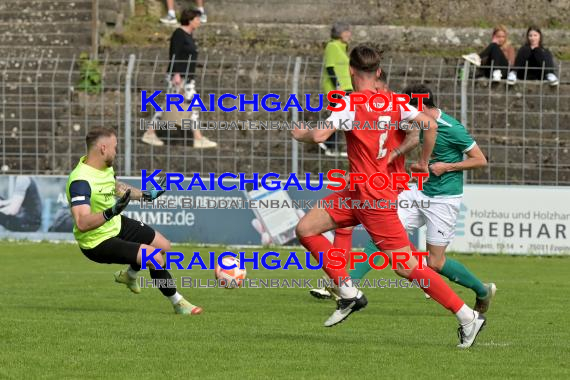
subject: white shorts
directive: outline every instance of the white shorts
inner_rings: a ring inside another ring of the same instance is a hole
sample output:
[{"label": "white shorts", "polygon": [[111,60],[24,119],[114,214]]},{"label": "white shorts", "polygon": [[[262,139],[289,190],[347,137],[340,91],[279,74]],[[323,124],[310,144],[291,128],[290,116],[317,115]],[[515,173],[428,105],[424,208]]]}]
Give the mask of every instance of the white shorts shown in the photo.
[{"label": "white shorts", "polygon": [[[406,190],[401,193],[398,198],[400,206],[398,209],[398,215],[403,225],[409,234],[410,233],[426,224],[427,228],[426,240],[428,244],[439,246],[445,246],[449,245],[455,236],[456,223],[462,201],[462,197],[452,197],[438,198],[428,197],[418,190],[416,185],[410,185],[410,190]],[[417,202],[418,206],[411,207],[412,201]],[[401,207],[407,203],[408,207]],[[424,207],[426,208],[422,208],[422,200]]]}]

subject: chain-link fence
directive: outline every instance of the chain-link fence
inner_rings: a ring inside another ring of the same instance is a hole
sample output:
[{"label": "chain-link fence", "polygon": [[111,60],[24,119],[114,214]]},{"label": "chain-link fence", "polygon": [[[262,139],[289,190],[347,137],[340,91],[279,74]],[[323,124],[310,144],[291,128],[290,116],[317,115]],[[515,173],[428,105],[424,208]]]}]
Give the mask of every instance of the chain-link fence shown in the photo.
[{"label": "chain-link fence", "polygon": [[[200,112],[199,117],[202,127],[213,121],[226,121],[229,129],[203,130],[204,136],[217,143],[217,148],[202,149],[194,146],[195,135],[191,129],[157,130],[156,134],[164,146],[148,145],[142,141],[141,118],[149,122],[155,115],[151,112],[141,112],[141,90],[166,92],[168,61],[162,56],[150,60],[132,56],[119,57],[101,56],[97,62],[77,57],[70,59],[46,59],[6,58],[0,62],[0,94],[1,168],[3,174],[67,174],[85,152],[84,135],[90,127],[104,125],[118,129],[120,147],[116,167],[117,173],[138,175],[141,169],[160,169],[185,173],[260,172],[288,173],[294,170],[314,173],[347,166],[346,158],[327,156],[318,146],[293,143],[288,130],[254,130],[232,125],[231,121],[290,122],[296,117],[300,120],[325,120],[327,113],[255,112],[250,104],[243,112],[223,112],[217,106],[214,112]],[[566,76],[568,63],[560,63],[556,70],[562,84],[553,88],[543,81],[519,81],[514,87],[477,78],[462,60],[410,57],[405,59],[386,59],[383,64],[389,86],[396,91],[414,82],[425,82],[436,95],[438,106],[447,113],[464,122],[488,158],[489,167],[468,173],[468,183],[570,185],[570,90]],[[321,92],[321,59],[271,56],[238,57],[204,56],[197,64],[196,89],[209,110],[208,94],[245,94],[246,99],[252,99],[254,93],[279,95],[283,105],[290,94],[296,90],[304,110],[305,93],[315,95]],[[165,97],[161,94],[157,102],[162,105]],[[338,142],[340,151],[344,143],[341,136]]]}]

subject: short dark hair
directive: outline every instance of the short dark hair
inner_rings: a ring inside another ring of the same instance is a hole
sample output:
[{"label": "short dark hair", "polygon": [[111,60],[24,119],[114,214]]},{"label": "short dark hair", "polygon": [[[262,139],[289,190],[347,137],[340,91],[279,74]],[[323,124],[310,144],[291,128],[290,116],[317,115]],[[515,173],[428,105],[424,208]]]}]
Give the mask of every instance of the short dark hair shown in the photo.
[{"label": "short dark hair", "polygon": [[116,131],[112,128],[108,127],[104,127],[98,126],[99,127],[94,127],[89,130],[86,136],[86,143],[88,151],[96,143],[98,139],[102,137],[106,137],[117,136]]},{"label": "short dark hair", "polygon": [[378,80],[379,80],[384,83],[387,83],[387,78],[385,72],[382,70],[380,73],[379,77],[378,75]]},{"label": "short dark hair", "polygon": [[413,94],[429,94],[429,98],[424,98],[422,101],[423,105],[432,108],[436,108],[435,98],[431,90],[425,85],[420,83],[416,83],[408,86],[402,92],[407,95],[411,97],[410,101],[409,104],[417,108],[418,106],[418,98],[411,98],[412,93]]},{"label": "short dark hair", "polygon": [[331,38],[334,39],[340,39],[342,32],[351,30],[350,24],[343,22],[337,22],[332,26],[331,31]]},{"label": "short dark hair", "polygon": [[380,68],[380,62],[382,58],[382,52],[377,48],[373,46],[366,44],[361,44],[352,49],[350,53],[350,66],[354,67],[356,70],[364,72],[372,73]]},{"label": "short dark hair", "polygon": [[196,9],[186,9],[182,11],[180,18],[180,24],[184,26],[189,25],[192,20],[196,17],[200,17],[202,14],[202,12]]}]

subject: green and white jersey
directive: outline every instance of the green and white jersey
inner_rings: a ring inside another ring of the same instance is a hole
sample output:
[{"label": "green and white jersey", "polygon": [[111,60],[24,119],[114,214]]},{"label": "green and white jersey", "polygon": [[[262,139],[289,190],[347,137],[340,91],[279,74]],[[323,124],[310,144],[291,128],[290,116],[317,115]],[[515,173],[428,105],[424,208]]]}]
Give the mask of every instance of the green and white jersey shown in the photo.
[{"label": "green and white jersey", "polygon": [[[455,163],[463,161],[463,155],[474,147],[476,143],[463,125],[459,121],[439,110],[440,115],[437,119],[438,130],[436,142],[431,158],[429,162],[430,165],[436,162]],[[463,195],[463,171],[445,172],[440,176],[436,176],[430,172],[429,181],[424,184],[422,192],[429,197],[459,197]],[[423,142],[423,130],[420,134],[420,141]]]},{"label": "green and white jersey", "polygon": [[[66,195],[70,208],[78,205],[85,204],[90,205],[92,213],[98,213],[113,206],[115,202],[115,177],[113,168],[111,167],[101,170],[97,169],[85,164],[86,156],[83,156],[75,168],[69,176],[66,188]],[[121,217],[113,217],[113,218],[97,228],[86,232],[81,232],[74,224],[73,233],[80,247],[86,249],[90,249],[95,247],[102,242],[119,234],[121,227]]]}]

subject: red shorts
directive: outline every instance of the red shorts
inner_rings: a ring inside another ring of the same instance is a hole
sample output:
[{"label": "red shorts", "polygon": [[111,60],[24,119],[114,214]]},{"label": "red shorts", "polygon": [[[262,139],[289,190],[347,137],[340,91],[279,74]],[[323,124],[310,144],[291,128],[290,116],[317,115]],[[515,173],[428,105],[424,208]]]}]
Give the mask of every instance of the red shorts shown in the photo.
[{"label": "red shorts", "polygon": [[[396,250],[410,245],[409,239],[407,233],[398,216],[397,208],[385,208],[387,209],[363,207],[359,208],[352,205],[352,200],[359,200],[354,191],[345,190],[331,194],[323,199],[327,202],[332,201],[333,207],[325,207],[326,210],[338,226],[340,228],[362,224],[373,240],[378,247],[383,250]],[[360,200],[361,205],[365,200]]]}]

